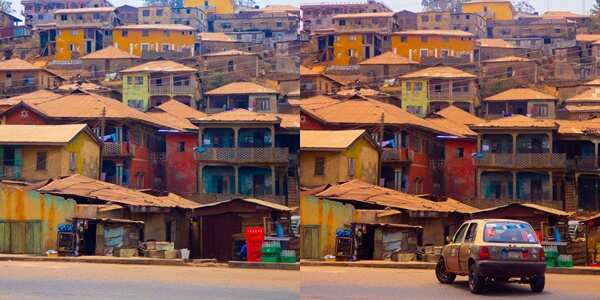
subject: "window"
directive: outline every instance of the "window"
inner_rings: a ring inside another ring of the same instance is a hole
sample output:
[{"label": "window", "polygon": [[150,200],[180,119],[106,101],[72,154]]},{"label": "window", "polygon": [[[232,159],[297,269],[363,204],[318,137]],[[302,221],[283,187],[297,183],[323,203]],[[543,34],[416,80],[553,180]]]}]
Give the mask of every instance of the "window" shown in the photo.
[{"label": "window", "polygon": [[535,232],[534,231],[529,224],[519,222],[503,221],[499,221],[495,222],[490,222],[485,224],[484,229],[484,241],[492,243],[523,243],[534,244],[538,243]]},{"label": "window", "polygon": [[67,15],[61,15],[60,17],[61,21],[67,21],[68,19]]},{"label": "window", "polygon": [[163,36],[167,37],[170,36],[170,31],[166,30],[164,31],[163,32]]},{"label": "window", "polygon": [[350,41],[356,41],[356,37],[357,39],[356,35],[350,35],[349,38]]},{"label": "window", "polygon": [[144,17],[149,17],[150,15],[150,11],[148,10],[143,10],[142,13]]},{"label": "window", "polygon": [[353,49],[348,49],[348,56],[350,57],[354,57],[355,55],[355,53]]},{"label": "window", "polygon": [[401,35],[400,39],[402,43],[406,43],[407,41],[407,36],[405,35]]},{"label": "window", "polygon": [[276,22],[276,26],[279,27],[283,27],[283,22]]},{"label": "window", "polygon": [[185,152],[185,142],[178,142],[177,147],[177,152]]},{"label": "window", "polygon": [[168,52],[170,49],[170,45],[168,44],[162,44],[162,52]]},{"label": "window", "polygon": [[534,112],[534,116],[539,117],[548,117],[548,105],[546,104],[534,104],[533,107]]},{"label": "window", "polygon": [[465,238],[464,242],[472,242],[475,240],[477,229],[477,224],[472,222],[468,228]]},{"label": "window", "polygon": [[267,97],[267,99],[256,99],[257,104],[259,112],[260,111],[270,111],[270,101]]},{"label": "window", "polygon": [[138,110],[143,110],[143,101],[141,100],[128,100],[128,106],[134,108]]},{"label": "window", "polygon": [[157,9],[156,12],[156,16],[162,16],[163,14],[163,10],[161,9]]},{"label": "window", "polygon": [[434,84],[432,88],[432,92],[435,93],[440,94],[442,91],[442,85],[440,84]]},{"label": "window", "polygon": [[508,67],[506,70],[506,77],[509,78],[513,77],[514,76],[514,72],[512,67]]},{"label": "window", "polygon": [[72,35],[70,36],[76,36],[80,33],[79,32],[78,30],[71,30],[70,34]]},{"label": "window", "polygon": [[414,85],[414,92],[416,93],[422,91],[423,87],[423,83],[421,82],[415,82]]},{"label": "window", "polygon": [[428,21],[429,23],[429,16],[427,15],[422,15],[421,18],[421,22],[427,23]]},{"label": "window", "polygon": [[455,234],[455,235],[452,242],[455,243],[461,243],[464,239],[464,237],[466,234],[467,229],[469,224],[463,224]]},{"label": "window", "polygon": [[421,36],[421,42],[426,43],[428,42],[428,36]]},{"label": "window", "polygon": [[126,30],[122,30],[121,33],[122,37],[127,37],[128,35],[128,31]]},{"label": "window", "polygon": [[144,184],[144,174],[143,172],[140,172],[136,173],[136,188],[140,189],[143,188]]},{"label": "window", "polygon": [[421,49],[420,52],[420,57],[421,59],[424,58],[428,57],[428,49]]},{"label": "window", "polygon": [[144,77],[142,76],[135,76],[135,85],[139,86],[143,85],[144,79]]},{"label": "window", "polygon": [[325,158],[323,157],[317,157],[315,160],[314,175],[317,176],[322,176],[324,175],[325,167]]},{"label": "window", "polygon": [[27,86],[34,86],[35,84],[35,77],[32,75],[25,75],[23,79],[24,85]]},{"label": "window", "polygon": [[141,48],[142,52],[146,52],[149,51],[149,44],[141,44]]},{"label": "window", "polygon": [[407,92],[410,92],[412,89],[412,83],[410,82],[406,82],[406,88]]},{"label": "window", "polygon": [[453,82],[452,87],[453,94],[454,93],[468,93],[469,91],[469,83],[467,82]]},{"label": "window", "polygon": [[233,72],[235,69],[235,65],[234,61],[228,61],[228,72]]},{"label": "window", "polygon": [[93,15],[93,19],[97,20],[100,19],[100,15],[96,13]]},{"label": "window", "polygon": [[340,20],[339,21],[339,25],[341,26],[345,26],[346,24],[346,20],[342,19]]},{"label": "window", "polygon": [[76,46],[73,44],[69,44],[69,50],[73,52],[74,51],[76,51]]},{"label": "window", "polygon": [[449,57],[449,53],[450,53],[448,49],[442,49],[441,52],[441,57],[444,58]]},{"label": "window", "polygon": [[149,30],[142,30],[142,36],[144,37],[148,37],[149,35]]},{"label": "window", "polygon": [[435,15],[435,21],[437,22],[441,22],[442,20],[442,15]]},{"label": "window", "polygon": [[37,152],[36,163],[36,170],[41,171],[42,171],[46,170],[47,166],[47,152]]},{"label": "window", "polygon": [[348,175],[349,177],[353,177],[355,174],[356,163],[355,158],[348,158]]},{"label": "window", "polygon": [[76,153],[74,152],[69,152],[69,170],[72,171],[76,171],[76,161],[77,161],[76,157]]},{"label": "window", "polygon": [[456,150],[456,154],[457,158],[464,158],[464,148],[459,148]]}]

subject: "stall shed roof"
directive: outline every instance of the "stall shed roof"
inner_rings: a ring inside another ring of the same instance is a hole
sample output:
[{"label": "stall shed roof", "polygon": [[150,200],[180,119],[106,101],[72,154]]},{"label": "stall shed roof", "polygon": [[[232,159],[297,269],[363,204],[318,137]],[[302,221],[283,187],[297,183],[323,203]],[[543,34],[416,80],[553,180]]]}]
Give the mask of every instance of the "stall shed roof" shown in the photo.
[{"label": "stall shed roof", "polygon": [[419,211],[442,212],[450,213],[454,212],[467,214],[478,210],[465,204],[459,205],[453,202],[438,202],[432,201],[412,195],[386,188],[369,184],[359,180],[353,180],[347,182],[332,186],[317,194],[316,197],[331,200],[355,202],[386,207],[408,210],[409,211]]},{"label": "stall shed roof", "polygon": [[41,192],[45,192],[56,195],[87,198],[107,202],[131,206],[143,207],[180,208],[188,208],[195,207],[192,201],[176,196],[158,197],[110,183],[86,177],[82,175],[78,174],[51,181],[46,185],[38,189]]},{"label": "stall shed roof", "polygon": [[251,198],[234,198],[234,199],[216,202],[202,205],[196,208],[198,210],[209,208],[216,207],[230,203],[235,201],[239,201],[257,205],[278,211],[282,211],[289,212],[293,210],[292,208],[282,205],[267,201],[259,199]]},{"label": "stall shed roof", "polygon": [[529,203],[512,203],[505,205],[499,206],[486,209],[483,209],[473,212],[473,215],[477,215],[478,213],[499,211],[511,207],[519,206],[528,208],[548,214],[563,217],[568,217],[572,215],[572,214],[564,211],[545,206],[537,204]]}]

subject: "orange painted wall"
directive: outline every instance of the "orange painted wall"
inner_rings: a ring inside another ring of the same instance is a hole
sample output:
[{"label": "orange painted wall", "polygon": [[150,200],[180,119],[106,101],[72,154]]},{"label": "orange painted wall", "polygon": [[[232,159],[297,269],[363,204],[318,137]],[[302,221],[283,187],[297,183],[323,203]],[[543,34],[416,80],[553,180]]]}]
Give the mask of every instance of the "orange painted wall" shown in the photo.
[{"label": "orange painted wall", "polygon": [[475,47],[475,37],[469,37],[446,36],[438,35],[426,35],[426,41],[421,38],[424,35],[406,35],[406,41],[402,41],[403,34],[398,33],[391,36],[391,40],[392,50],[397,54],[411,59],[415,61],[421,61],[420,52],[421,49],[428,49],[428,56],[432,57],[436,57],[436,50],[437,52],[437,57],[441,57],[441,52],[445,49],[449,50],[451,56],[460,56],[461,53],[471,55]]},{"label": "orange painted wall", "polygon": [[[148,29],[148,36],[143,36],[143,30],[139,29],[113,29],[113,40],[114,46],[122,50],[130,53],[134,55],[141,56],[142,52],[142,44],[148,44],[150,50],[154,51],[161,50],[164,44],[169,44],[171,50],[179,51],[185,48],[194,49],[195,37],[194,31],[190,30],[172,30]],[[123,31],[127,31],[127,35],[123,37]]]}]

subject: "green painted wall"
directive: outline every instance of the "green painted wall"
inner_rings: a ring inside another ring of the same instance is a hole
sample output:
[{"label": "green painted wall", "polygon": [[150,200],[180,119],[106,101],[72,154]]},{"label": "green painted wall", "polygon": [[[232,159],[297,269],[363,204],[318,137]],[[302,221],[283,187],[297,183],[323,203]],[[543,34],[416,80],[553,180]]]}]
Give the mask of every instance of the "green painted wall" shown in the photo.
[{"label": "green painted wall", "polygon": [[[143,104],[142,109],[144,111],[148,110],[150,97],[149,90],[149,74],[137,73],[139,74],[127,74],[123,76],[123,81],[122,85],[123,93],[123,103],[128,106],[130,100],[141,100]],[[143,79],[141,85],[136,85],[135,77],[142,77]]]},{"label": "green painted wall", "polygon": [[[421,107],[419,115],[424,117],[427,112],[428,104],[428,80],[407,80],[402,82],[402,108],[409,111],[409,106],[416,106]],[[419,92],[414,90],[415,83],[421,83],[422,87]],[[408,88],[409,83],[411,86],[410,91]]]}]

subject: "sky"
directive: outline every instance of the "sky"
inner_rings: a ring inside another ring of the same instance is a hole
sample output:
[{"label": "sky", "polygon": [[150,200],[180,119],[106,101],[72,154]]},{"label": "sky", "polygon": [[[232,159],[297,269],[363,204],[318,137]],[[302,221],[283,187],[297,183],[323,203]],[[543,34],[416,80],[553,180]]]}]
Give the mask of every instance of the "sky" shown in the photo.
[{"label": "sky", "polygon": [[[587,13],[595,1],[593,0],[528,0],[539,12],[543,12],[547,10],[567,10],[578,13],[582,13],[583,7],[585,3]],[[340,3],[356,1],[357,0],[256,0],[257,3],[262,6],[269,4],[287,4],[300,5],[300,3],[319,3],[323,2],[332,3]],[[396,11],[404,9],[414,11],[421,11],[420,0],[381,0]],[[141,6],[144,0],[109,0],[113,5],[118,6],[125,4],[137,6]],[[20,15],[22,8],[19,0],[8,0],[12,2],[14,10],[17,12],[16,15]]]}]

